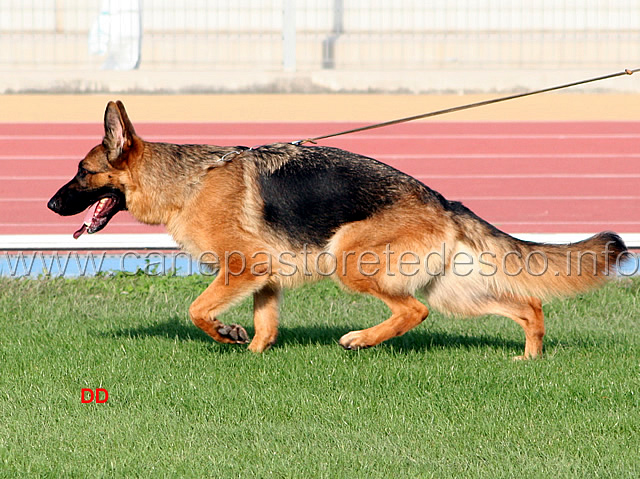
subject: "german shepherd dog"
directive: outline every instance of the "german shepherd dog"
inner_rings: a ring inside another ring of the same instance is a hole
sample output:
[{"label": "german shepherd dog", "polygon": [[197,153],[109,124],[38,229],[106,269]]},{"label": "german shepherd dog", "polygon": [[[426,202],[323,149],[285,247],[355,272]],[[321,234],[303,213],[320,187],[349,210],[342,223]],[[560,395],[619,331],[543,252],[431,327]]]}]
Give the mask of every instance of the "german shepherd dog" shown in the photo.
[{"label": "german shepherd dog", "polygon": [[281,289],[328,276],[349,290],[377,297],[389,307],[392,316],[374,327],[347,333],[338,342],[346,349],[366,348],[403,334],[423,322],[430,310],[413,295],[420,291],[428,305],[443,312],[463,316],[495,314],[511,318],[523,328],[526,340],[522,360],[541,356],[545,331],[541,300],[586,291],[611,278],[626,247],[618,235],[606,231],[580,242],[566,245],[539,244],[516,239],[487,223],[460,203],[449,201],[417,180],[376,160],[335,148],[282,143],[253,148],[144,142],[136,133],[122,102],[110,102],[105,110],[103,142],[93,148],[79,164],[77,174],[52,197],[47,206],[59,215],[76,215],[90,207],[86,222],[73,236],[100,231],[119,210],[128,210],[139,222],[164,225],[181,247],[196,257],[206,252],[217,260],[218,275],[188,309],[192,322],[215,340],[224,343],[247,343],[248,335],[240,325],[225,325],[216,318],[233,304],[253,293],[255,334],[248,347],[252,352],[262,352],[276,342]]}]

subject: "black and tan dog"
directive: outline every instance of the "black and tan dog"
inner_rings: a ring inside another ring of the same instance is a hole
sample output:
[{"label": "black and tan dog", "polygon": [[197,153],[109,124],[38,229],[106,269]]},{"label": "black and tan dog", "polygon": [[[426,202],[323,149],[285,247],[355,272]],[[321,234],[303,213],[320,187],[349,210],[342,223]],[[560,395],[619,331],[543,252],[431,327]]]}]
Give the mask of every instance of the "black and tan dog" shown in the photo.
[{"label": "black and tan dog", "polygon": [[51,198],[48,207],[60,215],[76,215],[91,206],[89,218],[75,236],[101,230],[118,211],[127,209],[141,223],[164,224],[177,243],[196,257],[206,252],[217,257],[219,273],[208,288],[188,308],[193,323],[217,341],[228,343],[247,343],[247,334],[239,325],[223,325],[216,317],[240,299],[253,293],[255,335],[248,349],[261,353],[276,341],[281,289],[328,276],[352,291],[371,294],[387,303],[392,315],[377,326],[343,335],[339,342],[346,349],[366,348],[403,334],[423,321],[430,310],[413,296],[420,290],[430,306],[447,313],[465,316],[498,314],[515,320],[524,329],[526,340],[523,358],[540,356],[545,329],[541,300],[556,296],[569,295],[595,287],[611,277],[626,246],[614,233],[602,233],[581,242],[568,245],[546,245],[517,240],[482,220],[460,203],[450,202],[415,179],[373,159],[334,148],[276,144],[255,148],[149,143],[137,136],[121,102],[110,102],[105,110],[105,138],[80,162],[77,175]]}]

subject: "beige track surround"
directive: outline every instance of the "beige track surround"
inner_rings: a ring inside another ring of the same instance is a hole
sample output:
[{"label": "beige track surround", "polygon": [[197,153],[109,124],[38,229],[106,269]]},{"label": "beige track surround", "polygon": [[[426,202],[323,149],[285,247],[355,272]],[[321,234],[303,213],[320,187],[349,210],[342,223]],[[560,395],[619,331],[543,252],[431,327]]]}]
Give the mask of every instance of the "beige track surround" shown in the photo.
[{"label": "beige track surround", "polygon": [[[377,122],[398,118],[504,96],[500,94],[448,95],[348,94],[232,94],[182,95],[93,95],[6,94],[0,96],[0,122],[100,122],[107,101],[114,99],[123,100],[133,122]],[[431,118],[425,121],[640,121],[640,94],[616,94],[568,93],[564,92],[543,94]]]}]

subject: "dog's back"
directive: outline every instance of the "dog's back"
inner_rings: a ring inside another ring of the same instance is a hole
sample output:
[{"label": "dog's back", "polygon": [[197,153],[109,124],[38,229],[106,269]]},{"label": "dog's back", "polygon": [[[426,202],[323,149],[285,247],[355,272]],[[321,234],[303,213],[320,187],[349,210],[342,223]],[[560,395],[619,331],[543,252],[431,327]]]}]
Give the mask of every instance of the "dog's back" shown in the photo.
[{"label": "dog's back", "polygon": [[280,232],[289,235],[293,244],[298,246],[303,243],[324,247],[334,233],[343,225],[366,219],[406,198],[413,197],[427,198],[430,192],[428,188],[413,178],[387,165],[366,157],[334,148],[296,146],[289,144],[278,144],[243,153],[243,161],[255,163],[258,170],[258,182],[262,201],[264,205],[264,218],[269,225]]}]

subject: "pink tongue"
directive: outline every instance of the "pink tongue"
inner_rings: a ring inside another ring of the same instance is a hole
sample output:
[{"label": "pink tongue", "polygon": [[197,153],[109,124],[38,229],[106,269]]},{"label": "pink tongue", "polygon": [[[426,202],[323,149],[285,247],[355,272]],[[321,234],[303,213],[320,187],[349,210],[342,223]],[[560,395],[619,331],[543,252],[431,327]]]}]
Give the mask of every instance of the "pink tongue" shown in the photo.
[{"label": "pink tongue", "polygon": [[81,228],[74,233],[73,234],[74,239],[78,239],[87,229],[87,225],[83,224]]},{"label": "pink tongue", "polygon": [[86,213],[84,218],[82,227],[73,234],[74,239],[78,239],[81,235],[87,231],[87,227],[91,225],[93,217],[100,202],[97,202],[90,207],[89,207]]}]

